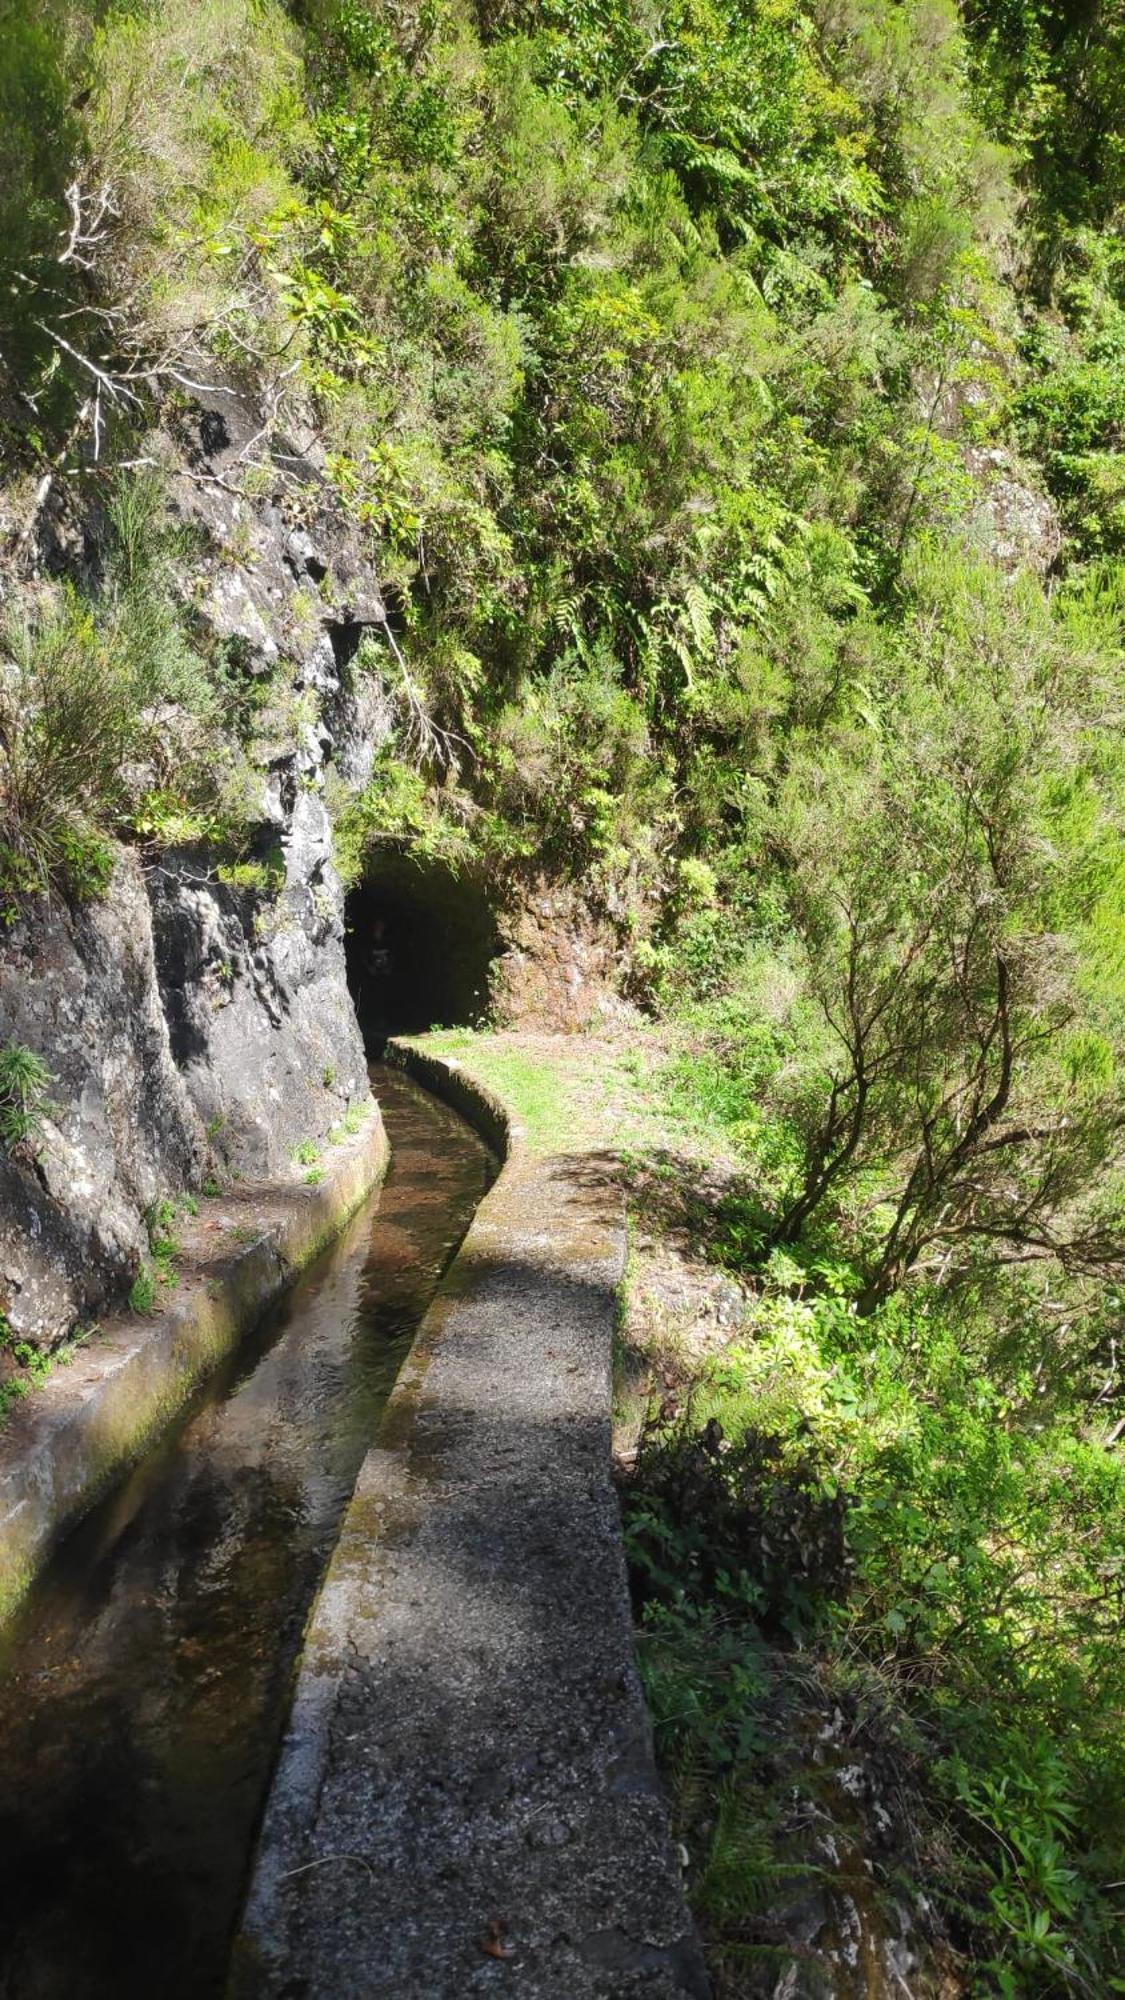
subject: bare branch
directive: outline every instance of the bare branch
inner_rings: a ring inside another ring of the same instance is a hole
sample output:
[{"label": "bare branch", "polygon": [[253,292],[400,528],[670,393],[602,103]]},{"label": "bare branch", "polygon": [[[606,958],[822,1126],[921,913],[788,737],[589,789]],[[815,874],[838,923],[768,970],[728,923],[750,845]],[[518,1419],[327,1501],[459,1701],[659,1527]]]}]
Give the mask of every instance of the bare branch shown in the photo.
[{"label": "bare branch", "polygon": [[107,222],[120,216],[108,181],[93,193],[84,189],[80,180],[76,177],[65,190],[65,198],[70,215],[69,229],[63,233],[64,246],[57,260],[62,265],[70,264],[89,272],[95,269],[97,261],[96,253],[105,243],[108,233]]}]

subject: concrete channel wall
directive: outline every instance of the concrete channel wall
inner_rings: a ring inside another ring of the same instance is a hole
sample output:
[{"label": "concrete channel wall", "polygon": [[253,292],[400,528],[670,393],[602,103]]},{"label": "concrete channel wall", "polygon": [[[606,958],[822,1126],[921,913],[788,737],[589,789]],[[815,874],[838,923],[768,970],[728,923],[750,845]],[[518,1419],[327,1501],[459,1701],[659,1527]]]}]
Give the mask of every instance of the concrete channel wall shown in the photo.
[{"label": "concrete channel wall", "polygon": [[0,1441],[0,1620],[13,1608],[61,1535],[81,1517],[171,1420],[199,1381],[232,1350],[305,1264],[337,1234],[385,1172],[389,1148],[378,1109],[373,1103],[359,1132],[325,1149],[320,1183],[240,1183],[217,1199],[201,1201],[199,1217],[176,1224],[182,1247],[176,1288],[163,1312],[149,1320],[130,1312],[103,1321],[98,1334],[12,1412]]},{"label": "concrete channel wall", "polygon": [[400,1045],[388,1054],[471,1119],[507,1157],[421,1327],[363,1467],[305,1637],[289,1727],[269,1797],[231,1976],[230,2000],[464,2000],[499,1993],[529,2000],[678,2000],[709,1992],[657,1777],[635,1660],[619,1517],[610,1474],[611,1341],[625,1249],[622,1203],[606,1162],[590,1156],[532,1158],[500,1105],[461,1068]]}]

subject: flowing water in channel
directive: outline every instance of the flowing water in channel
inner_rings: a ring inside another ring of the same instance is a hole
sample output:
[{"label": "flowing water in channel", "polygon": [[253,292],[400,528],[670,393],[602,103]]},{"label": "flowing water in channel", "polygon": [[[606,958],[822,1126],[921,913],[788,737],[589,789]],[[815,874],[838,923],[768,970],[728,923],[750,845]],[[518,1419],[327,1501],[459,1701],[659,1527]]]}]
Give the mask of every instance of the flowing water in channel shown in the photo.
[{"label": "flowing water in channel", "polygon": [[393,1070],[377,1066],[371,1073],[394,1151],[386,1185],[196,1398],[166,1440],[64,1543],[0,1642],[0,1995],[5,2000],[218,2000],[263,1799],[285,1719],[299,1637],[367,1445],[419,1321],[496,1168],[491,1154],[459,1118]]}]

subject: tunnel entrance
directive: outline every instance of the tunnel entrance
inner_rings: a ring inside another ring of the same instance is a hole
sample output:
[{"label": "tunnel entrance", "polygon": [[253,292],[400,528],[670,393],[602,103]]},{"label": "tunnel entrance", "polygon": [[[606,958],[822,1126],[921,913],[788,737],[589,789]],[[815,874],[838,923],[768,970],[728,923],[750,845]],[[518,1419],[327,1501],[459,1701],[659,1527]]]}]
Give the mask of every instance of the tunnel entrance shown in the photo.
[{"label": "tunnel entrance", "polygon": [[391,1034],[422,1032],[434,1026],[474,1025],[488,1009],[490,966],[504,947],[493,911],[479,881],[433,862],[388,849],[372,858],[363,881],[348,894],[345,913],[348,980],[368,1054],[377,1057]]}]

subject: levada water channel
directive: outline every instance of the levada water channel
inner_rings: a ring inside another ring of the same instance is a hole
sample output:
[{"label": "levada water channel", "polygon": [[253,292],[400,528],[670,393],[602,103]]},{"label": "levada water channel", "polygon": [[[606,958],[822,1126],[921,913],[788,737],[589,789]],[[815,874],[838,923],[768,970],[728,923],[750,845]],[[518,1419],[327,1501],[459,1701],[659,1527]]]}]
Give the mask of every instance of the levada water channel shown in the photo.
[{"label": "levada water channel", "polygon": [[421,1316],[495,1171],[494,1157],[459,1118],[393,1070],[376,1065],[371,1076],[393,1146],[386,1184],[202,1392],[152,1455],[67,1539],[0,1640],[0,1996],[18,2000],[219,2000],[257,1827],[284,1724],[302,1629],[365,1451]]}]

